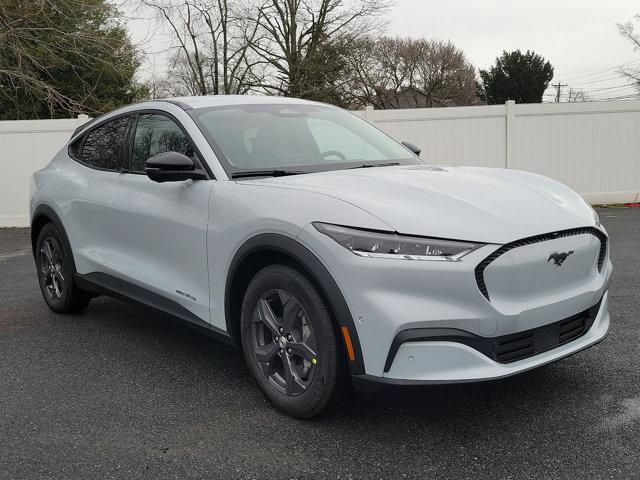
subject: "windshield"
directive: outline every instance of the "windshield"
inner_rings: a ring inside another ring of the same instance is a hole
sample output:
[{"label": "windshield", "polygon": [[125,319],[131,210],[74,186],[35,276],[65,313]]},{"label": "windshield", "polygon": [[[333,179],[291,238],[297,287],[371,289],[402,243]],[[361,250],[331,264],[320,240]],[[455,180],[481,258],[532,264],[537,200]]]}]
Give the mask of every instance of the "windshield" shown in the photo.
[{"label": "windshield", "polygon": [[289,170],[302,173],[387,164],[421,164],[420,160],[406,148],[376,128],[354,115],[335,107],[300,104],[249,104],[197,109],[189,112],[205,135],[230,176],[241,172],[279,170]]}]

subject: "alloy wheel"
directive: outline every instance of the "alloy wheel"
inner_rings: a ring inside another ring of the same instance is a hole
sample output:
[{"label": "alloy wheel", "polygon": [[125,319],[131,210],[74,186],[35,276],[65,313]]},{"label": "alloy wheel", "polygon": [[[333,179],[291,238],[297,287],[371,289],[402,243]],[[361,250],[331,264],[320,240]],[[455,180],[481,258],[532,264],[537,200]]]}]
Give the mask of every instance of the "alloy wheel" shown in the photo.
[{"label": "alloy wheel", "polygon": [[62,251],[58,242],[54,237],[46,237],[43,242],[40,250],[41,254],[40,261],[40,275],[47,294],[52,300],[58,300],[62,297],[66,283],[65,277],[63,273],[62,258]]},{"label": "alloy wheel", "polygon": [[311,384],[316,373],[318,363],[316,338],[309,318],[302,305],[291,293],[281,289],[274,289],[263,294],[256,303],[252,316],[252,334],[254,355],[261,369],[262,373],[275,388],[286,395],[294,396],[303,393]]}]

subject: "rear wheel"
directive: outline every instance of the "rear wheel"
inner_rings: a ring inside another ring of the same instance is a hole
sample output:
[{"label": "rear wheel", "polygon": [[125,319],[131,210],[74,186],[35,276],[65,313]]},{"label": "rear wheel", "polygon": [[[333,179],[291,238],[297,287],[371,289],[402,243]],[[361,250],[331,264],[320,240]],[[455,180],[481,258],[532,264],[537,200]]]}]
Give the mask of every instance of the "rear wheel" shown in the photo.
[{"label": "rear wheel", "polygon": [[285,265],[272,265],[261,270],[250,282],[244,297],[241,318],[241,332],[243,351],[250,370],[264,394],[282,411],[297,418],[308,418],[320,412],[329,402],[337,397],[344,382],[344,365],[335,328],[323,299],[309,280],[297,270]]},{"label": "rear wheel", "polygon": [[45,301],[52,310],[59,313],[75,313],[81,311],[89,305],[91,297],[88,293],[78,288],[74,282],[71,255],[65,248],[60,235],[55,226],[50,223],[43,227],[39,234],[36,246],[35,258],[40,288]]}]

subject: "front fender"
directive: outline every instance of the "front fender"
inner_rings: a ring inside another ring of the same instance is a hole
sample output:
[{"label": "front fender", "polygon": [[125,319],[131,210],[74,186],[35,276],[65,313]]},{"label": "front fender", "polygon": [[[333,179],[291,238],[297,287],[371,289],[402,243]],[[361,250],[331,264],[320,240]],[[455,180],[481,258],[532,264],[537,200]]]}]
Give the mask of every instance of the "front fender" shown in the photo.
[{"label": "front fender", "polygon": [[310,250],[293,238],[280,234],[267,233],[257,235],[244,242],[234,255],[229,270],[225,290],[225,312],[227,332],[233,332],[231,301],[232,286],[240,267],[245,259],[254,254],[262,252],[276,252],[291,258],[302,267],[328,303],[334,319],[340,328],[346,326],[349,331],[355,355],[355,360],[349,362],[351,374],[355,375],[365,373],[363,358],[360,343],[355,325],[350,311],[342,293],[332,276],[322,263]]}]

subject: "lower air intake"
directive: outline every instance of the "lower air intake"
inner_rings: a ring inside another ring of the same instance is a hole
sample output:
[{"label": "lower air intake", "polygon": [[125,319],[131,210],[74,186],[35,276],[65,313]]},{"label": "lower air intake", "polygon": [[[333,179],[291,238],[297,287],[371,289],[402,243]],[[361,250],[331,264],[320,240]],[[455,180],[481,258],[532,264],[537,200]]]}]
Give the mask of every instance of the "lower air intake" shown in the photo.
[{"label": "lower air intake", "polygon": [[496,337],[494,345],[494,359],[501,363],[509,363],[527,358],[549,350],[576,339],[585,334],[593,322],[589,309],[581,313],[552,324],[513,334]]}]

